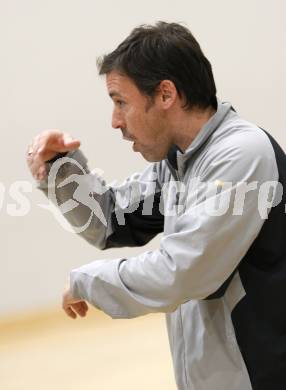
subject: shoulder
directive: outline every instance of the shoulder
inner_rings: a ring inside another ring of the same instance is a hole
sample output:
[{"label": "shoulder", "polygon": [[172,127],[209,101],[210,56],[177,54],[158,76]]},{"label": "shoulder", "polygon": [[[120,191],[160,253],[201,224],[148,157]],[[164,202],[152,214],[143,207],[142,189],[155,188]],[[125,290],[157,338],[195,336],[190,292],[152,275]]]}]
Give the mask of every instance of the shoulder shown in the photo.
[{"label": "shoulder", "polygon": [[222,123],[212,135],[202,153],[201,158],[200,170],[203,175],[210,171],[222,171],[224,175],[232,179],[241,180],[251,176],[252,178],[269,180],[277,175],[277,167],[274,150],[266,133],[257,126],[241,118],[236,114],[232,114]]},{"label": "shoulder", "polygon": [[210,146],[212,150],[217,149],[218,152],[225,150],[238,150],[243,156],[255,157],[253,156],[261,155],[266,157],[272,154],[274,157],[274,152],[270,141],[266,133],[256,125],[240,117],[235,113],[231,113],[213,134],[210,141]]}]

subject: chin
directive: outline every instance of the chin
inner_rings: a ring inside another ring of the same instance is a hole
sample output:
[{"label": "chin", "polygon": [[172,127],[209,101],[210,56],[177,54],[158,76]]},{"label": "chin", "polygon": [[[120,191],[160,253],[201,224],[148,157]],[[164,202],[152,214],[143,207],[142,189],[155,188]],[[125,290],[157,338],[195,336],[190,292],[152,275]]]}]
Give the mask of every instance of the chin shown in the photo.
[{"label": "chin", "polygon": [[163,155],[161,156],[149,153],[147,153],[141,152],[141,154],[146,161],[151,162],[158,162],[164,160],[167,156],[168,155]]}]

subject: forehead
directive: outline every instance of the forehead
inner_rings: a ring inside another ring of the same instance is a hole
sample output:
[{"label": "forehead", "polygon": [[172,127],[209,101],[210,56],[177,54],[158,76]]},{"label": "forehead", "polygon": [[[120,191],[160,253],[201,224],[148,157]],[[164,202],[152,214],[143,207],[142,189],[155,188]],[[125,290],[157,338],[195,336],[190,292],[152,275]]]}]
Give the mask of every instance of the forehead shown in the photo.
[{"label": "forehead", "polygon": [[132,95],[130,96],[142,95],[137,87],[133,81],[127,76],[120,73],[116,71],[112,71],[106,75],[106,84],[108,92],[111,97],[116,96],[125,96]]}]

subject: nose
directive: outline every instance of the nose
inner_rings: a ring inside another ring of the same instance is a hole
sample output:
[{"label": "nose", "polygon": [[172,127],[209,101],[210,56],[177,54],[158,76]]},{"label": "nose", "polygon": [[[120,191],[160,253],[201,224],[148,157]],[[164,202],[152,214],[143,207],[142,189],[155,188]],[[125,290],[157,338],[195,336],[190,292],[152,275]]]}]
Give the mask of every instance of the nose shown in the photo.
[{"label": "nose", "polygon": [[112,116],[112,127],[115,129],[122,128],[126,127],[124,125],[124,120],[122,116],[117,112],[119,111],[114,110]]}]

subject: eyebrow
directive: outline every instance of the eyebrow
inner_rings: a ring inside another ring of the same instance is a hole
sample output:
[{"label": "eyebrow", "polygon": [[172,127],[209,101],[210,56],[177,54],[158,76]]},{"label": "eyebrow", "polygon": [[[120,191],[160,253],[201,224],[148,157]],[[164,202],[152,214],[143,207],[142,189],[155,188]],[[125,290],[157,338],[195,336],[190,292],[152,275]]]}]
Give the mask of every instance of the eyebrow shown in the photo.
[{"label": "eyebrow", "polygon": [[116,97],[121,97],[123,96],[119,93],[114,91],[111,91],[109,94],[109,95],[111,98]]}]

